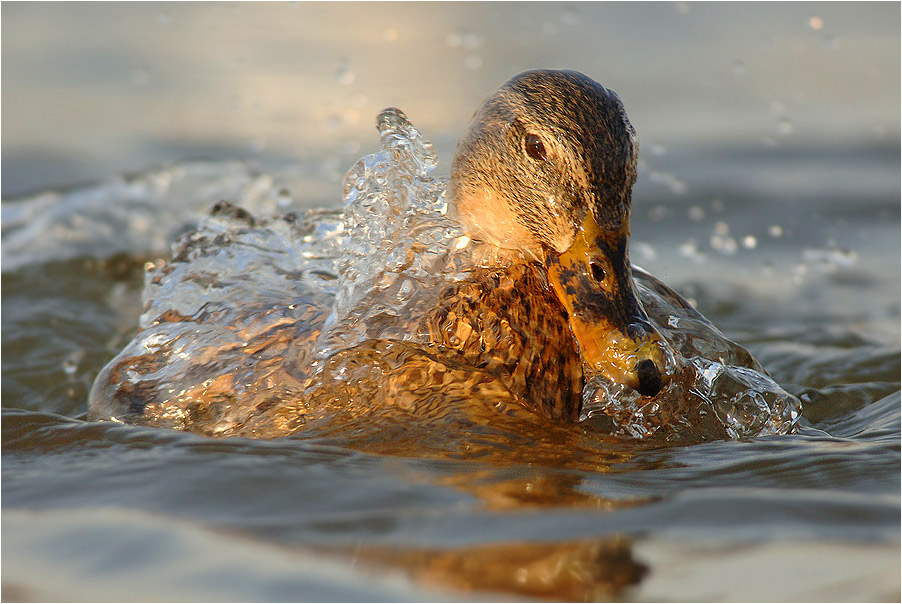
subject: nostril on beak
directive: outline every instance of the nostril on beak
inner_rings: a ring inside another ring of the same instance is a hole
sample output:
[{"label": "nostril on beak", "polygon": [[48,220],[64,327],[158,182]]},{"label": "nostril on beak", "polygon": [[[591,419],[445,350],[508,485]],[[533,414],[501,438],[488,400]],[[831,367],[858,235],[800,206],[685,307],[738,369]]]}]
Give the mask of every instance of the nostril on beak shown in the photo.
[{"label": "nostril on beak", "polygon": [[661,389],[663,380],[661,372],[652,360],[646,359],[636,364],[636,371],[638,379],[638,386],[636,390],[641,394],[647,396],[655,396]]}]

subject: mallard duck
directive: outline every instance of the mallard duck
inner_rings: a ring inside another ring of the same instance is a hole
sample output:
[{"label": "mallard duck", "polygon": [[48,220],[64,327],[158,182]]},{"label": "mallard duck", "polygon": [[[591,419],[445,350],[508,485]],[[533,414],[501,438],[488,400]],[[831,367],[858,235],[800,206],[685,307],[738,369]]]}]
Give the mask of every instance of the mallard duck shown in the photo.
[{"label": "mallard duck", "polygon": [[[89,405],[92,416],[191,430],[211,435],[279,436],[316,425],[369,426],[373,417],[448,418],[463,407],[467,421],[479,414],[483,425],[525,410],[561,422],[579,421],[586,384],[592,379],[615,385],[646,401],[677,391],[670,384],[695,378],[661,334],[638,301],[628,250],[631,190],[637,176],[637,138],[617,94],[575,71],[537,70],[515,76],[483,103],[459,144],[448,185],[449,217],[460,222],[469,239],[496,250],[496,262],[466,268],[465,277],[431,294],[429,305],[412,306],[379,336],[318,357],[313,353],[330,311],[296,291],[283,292],[291,304],[256,303],[251,287],[240,311],[203,305],[187,315],[170,309],[149,321],[134,343],[109,364],[95,382]],[[677,307],[689,321],[705,321],[672,291],[654,284],[661,303]],[[186,262],[206,253],[199,237],[187,238],[171,263]],[[214,209],[251,228],[253,219],[226,203]],[[195,333],[217,330],[213,346],[191,344]],[[745,350],[726,347],[744,365],[758,367]],[[161,268],[152,282],[162,280],[174,266]],[[199,270],[185,274],[184,279],[198,280]]]},{"label": "mallard duck", "polygon": [[542,70],[524,73],[512,79],[483,104],[459,145],[452,169],[450,194],[462,219],[477,236],[519,255],[526,262],[534,261],[547,270],[547,279],[566,314],[583,366],[650,397],[656,395],[670,375],[665,362],[666,346],[639,305],[633,286],[628,250],[631,189],[637,178],[638,143],[619,96],[579,72]]}]

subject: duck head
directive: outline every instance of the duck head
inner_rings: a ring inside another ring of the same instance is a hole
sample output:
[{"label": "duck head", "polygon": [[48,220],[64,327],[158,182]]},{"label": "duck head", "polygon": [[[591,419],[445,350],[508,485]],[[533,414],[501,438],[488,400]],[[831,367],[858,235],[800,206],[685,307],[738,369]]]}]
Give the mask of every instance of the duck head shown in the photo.
[{"label": "duck head", "polygon": [[575,71],[540,70],[519,74],[486,100],[475,115],[465,136],[461,139],[452,168],[450,195],[462,219],[475,236],[520,254],[524,260],[545,263],[550,283],[566,311],[585,367],[648,396],[656,395],[668,379],[667,346],[651,325],[635,294],[627,251],[631,190],[637,175],[638,140],[617,94]]}]

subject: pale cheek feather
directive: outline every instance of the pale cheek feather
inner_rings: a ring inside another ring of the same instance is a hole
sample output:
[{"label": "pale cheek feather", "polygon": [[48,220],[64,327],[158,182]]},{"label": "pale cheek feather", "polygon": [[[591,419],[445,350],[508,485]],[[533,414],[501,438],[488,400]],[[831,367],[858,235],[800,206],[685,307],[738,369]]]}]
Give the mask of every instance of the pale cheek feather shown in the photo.
[{"label": "pale cheek feather", "polygon": [[541,246],[532,233],[518,221],[517,216],[507,201],[498,192],[484,186],[460,191],[455,202],[461,219],[474,236],[501,248],[519,251],[528,258],[539,259],[543,257]]}]

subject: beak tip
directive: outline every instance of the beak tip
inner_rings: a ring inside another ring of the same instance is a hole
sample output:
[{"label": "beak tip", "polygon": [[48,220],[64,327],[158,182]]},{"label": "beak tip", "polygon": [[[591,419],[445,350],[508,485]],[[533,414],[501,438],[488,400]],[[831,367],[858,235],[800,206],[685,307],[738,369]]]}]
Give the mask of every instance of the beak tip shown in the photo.
[{"label": "beak tip", "polygon": [[663,385],[663,379],[662,372],[652,360],[648,359],[644,359],[636,365],[636,373],[638,381],[637,391],[642,395],[651,397],[657,395],[660,391]]}]

